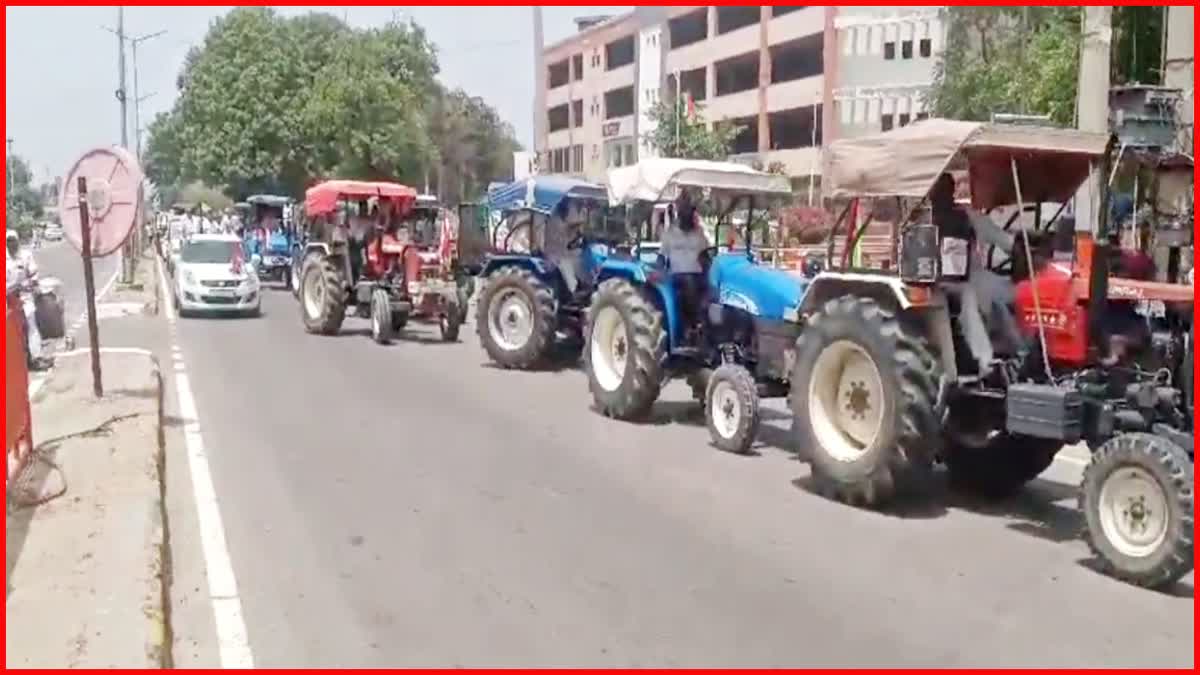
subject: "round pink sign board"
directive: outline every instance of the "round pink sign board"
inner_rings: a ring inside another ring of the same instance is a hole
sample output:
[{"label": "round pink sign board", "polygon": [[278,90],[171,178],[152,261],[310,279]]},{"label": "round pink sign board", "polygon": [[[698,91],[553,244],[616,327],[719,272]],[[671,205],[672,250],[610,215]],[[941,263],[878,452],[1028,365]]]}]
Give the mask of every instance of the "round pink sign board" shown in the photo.
[{"label": "round pink sign board", "polygon": [[143,174],[134,155],[122,147],[94,149],[84,154],[73,166],[65,178],[60,197],[59,211],[64,233],[69,242],[79,251],[83,250],[78,179],[84,177],[87,183],[86,202],[91,232],[92,256],[106,256],[118,250],[126,241],[136,224],[141,209]]}]

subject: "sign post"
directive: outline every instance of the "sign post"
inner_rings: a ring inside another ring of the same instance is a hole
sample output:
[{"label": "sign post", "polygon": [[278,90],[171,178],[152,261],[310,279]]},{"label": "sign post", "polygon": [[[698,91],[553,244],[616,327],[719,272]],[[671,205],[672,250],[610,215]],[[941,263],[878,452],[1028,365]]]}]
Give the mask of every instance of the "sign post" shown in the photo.
[{"label": "sign post", "polygon": [[98,326],[96,311],[94,273],[92,257],[92,240],[89,213],[87,180],[85,176],[78,176],[77,181],[79,214],[86,301],[90,353],[94,395],[98,398],[103,396],[102,374],[99,355]]}]

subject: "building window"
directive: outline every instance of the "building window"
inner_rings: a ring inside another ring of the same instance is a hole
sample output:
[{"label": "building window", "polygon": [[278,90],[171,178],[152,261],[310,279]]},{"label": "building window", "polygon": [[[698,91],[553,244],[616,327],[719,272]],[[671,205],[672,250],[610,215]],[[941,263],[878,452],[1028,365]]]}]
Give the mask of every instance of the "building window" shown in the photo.
[{"label": "building window", "polygon": [[901,55],[902,59],[913,59],[913,44],[912,40],[904,40],[901,44]]},{"label": "building window", "polygon": [[881,116],[881,130],[884,132],[892,130],[894,127],[894,115],[890,113],[886,113]]},{"label": "building window", "polygon": [[604,94],[604,103],[605,119],[612,119],[627,116],[634,114],[634,88],[630,86],[609,91]]},{"label": "building window", "polygon": [[550,90],[567,84],[569,80],[569,68],[567,59],[551,64],[548,68],[548,85]]},{"label": "building window", "polygon": [[894,41],[885,41],[883,45],[883,56],[885,60],[894,60],[896,57],[896,45]]},{"label": "building window", "polygon": [[675,74],[667,76],[667,91],[670,97],[675,97],[677,92],[683,97],[691,96],[693,101],[702,101],[706,99],[707,93],[707,85],[706,70],[703,66],[695,69],[681,72],[678,77],[680,81],[677,86]]},{"label": "building window", "polygon": [[806,6],[772,6],[772,17],[779,17],[799,10],[806,9]]},{"label": "building window", "polygon": [[708,36],[708,22],[707,18],[708,6],[672,19],[668,23],[671,50],[705,40]]},{"label": "building window", "polygon": [[571,107],[572,118],[571,123],[572,127],[577,128],[583,126],[583,102],[581,99],[572,102]]},{"label": "building window", "polygon": [[548,114],[548,126],[551,133],[567,129],[570,123],[568,105],[562,104],[549,109]]},{"label": "building window", "polygon": [[757,51],[753,51],[718,62],[713,65],[715,73],[716,85],[715,94],[717,97],[757,88],[759,76],[759,55]]},{"label": "building window", "polygon": [[729,120],[731,124],[738,129],[731,148],[732,154],[746,154],[759,152],[759,132],[757,115]]},{"label": "building window", "polygon": [[914,121],[920,121],[925,120],[929,118],[929,114],[926,112],[922,112],[915,115]]},{"label": "building window", "polygon": [[633,63],[635,56],[635,46],[634,37],[631,35],[608,43],[605,47],[605,61],[607,70],[613,70]]},{"label": "building window", "polygon": [[576,81],[582,79],[583,75],[583,54],[577,54],[572,57],[572,79]]},{"label": "building window", "polygon": [[775,45],[770,48],[771,68],[771,83],[778,83],[817,76],[823,73],[823,45],[824,37],[821,32],[798,39]]},{"label": "building window", "polygon": [[910,114],[906,113],[901,113],[898,117],[898,123],[900,127],[906,126],[910,123],[911,119]]},{"label": "building window", "polygon": [[929,38],[922,38],[919,43],[919,53],[922,58],[930,58],[932,55],[932,40]]},{"label": "building window", "polygon": [[821,124],[821,105],[815,105],[774,112],[768,115],[771,147],[774,151],[818,146],[822,143]]},{"label": "building window", "polygon": [[717,34],[723,34],[756,24],[760,22],[761,12],[759,6],[717,6]]},{"label": "building window", "polygon": [[576,145],[571,147],[571,171],[577,173],[582,173],[584,170],[583,149],[583,145]]}]

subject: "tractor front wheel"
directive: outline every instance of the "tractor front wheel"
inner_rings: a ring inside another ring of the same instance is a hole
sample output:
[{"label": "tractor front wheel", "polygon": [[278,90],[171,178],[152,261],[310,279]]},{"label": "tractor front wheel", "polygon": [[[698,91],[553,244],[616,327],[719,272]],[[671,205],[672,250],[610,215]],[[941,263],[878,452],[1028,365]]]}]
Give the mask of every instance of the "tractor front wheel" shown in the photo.
[{"label": "tractor front wheel", "polygon": [[589,309],[584,354],[590,389],[597,407],[604,415],[625,420],[640,418],[648,414],[660,393],[663,382],[667,340],[662,313],[636,286],[623,279],[609,279],[600,284]]},{"label": "tractor front wheel", "polygon": [[748,454],[755,441],[760,421],[759,399],[755,380],[747,369],[737,364],[723,364],[709,378],[704,400],[707,426],[714,445],[724,451],[739,454]]},{"label": "tractor front wheel", "polygon": [[1117,436],[1097,449],[1084,473],[1079,505],[1085,516],[1088,545],[1110,574],[1135,585],[1156,589],[1167,588],[1192,571],[1194,564],[1194,481],[1193,464],[1186,450],[1164,438],[1142,432]]},{"label": "tractor front wheel", "polygon": [[370,305],[372,334],[374,341],[382,345],[390,344],[394,336],[394,320],[390,302],[390,297],[385,289],[375,289],[371,295]]},{"label": "tractor front wheel", "polygon": [[491,359],[502,367],[522,370],[534,368],[544,359],[553,343],[557,326],[555,297],[551,288],[529,270],[509,266],[502,268],[490,275],[478,303],[476,327],[481,343]]},{"label": "tractor front wheel", "polygon": [[463,322],[464,313],[456,302],[448,302],[439,321],[439,327],[442,339],[447,342],[457,342],[459,337],[460,328]]},{"label": "tractor front wheel", "polygon": [[335,256],[311,256],[306,261],[302,275],[301,312],[306,330],[311,333],[333,335],[339,331],[345,316],[347,293],[343,282],[341,260]]},{"label": "tractor front wheel", "polygon": [[794,418],[794,430],[801,445],[802,456],[811,464],[814,487],[824,495],[855,505],[878,508],[894,496],[902,479],[924,479],[931,471],[941,433],[938,410],[942,379],[940,366],[921,337],[908,331],[897,316],[870,299],[845,296],[830,301],[810,319],[797,343],[790,400]]}]

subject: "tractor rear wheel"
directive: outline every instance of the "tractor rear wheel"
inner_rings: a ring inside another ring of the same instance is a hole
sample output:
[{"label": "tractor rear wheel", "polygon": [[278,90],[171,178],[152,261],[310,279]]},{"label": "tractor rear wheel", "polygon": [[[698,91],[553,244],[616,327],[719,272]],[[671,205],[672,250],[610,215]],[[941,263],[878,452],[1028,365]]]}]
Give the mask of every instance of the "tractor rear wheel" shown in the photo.
[{"label": "tractor rear wheel", "polygon": [[931,471],[941,435],[939,409],[943,370],[922,338],[905,328],[897,316],[870,299],[846,296],[829,301],[811,318],[797,342],[790,401],[794,417],[794,430],[801,445],[802,455],[811,465],[815,487],[820,493],[847,503],[871,507],[883,506],[896,492],[900,481],[925,478]]},{"label": "tractor rear wheel", "polygon": [[1169,587],[1190,572],[1194,565],[1194,482],[1193,463],[1186,450],[1164,438],[1142,432],[1117,436],[1097,449],[1084,473],[1079,505],[1085,516],[1088,545],[1110,574],[1135,585],[1159,589]]},{"label": "tractor rear wheel", "polygon": [[385,289],[376,289],[372,292],[370,303],[372,337],[377,344],[386,345],[392,342],[394,335],[394,318],[389,295]]},{"label": "tractor rear wheel", "polygon": [[591,391],[597,408],[606,416],[627,420],[646,416],[659,396],[663,382],[667,339],[662,313],[636,286],[623,279],[612,279],[602,282],[592,300],[585,332],[586,345],[583,351]]},{"label": "tractor rear wheel", "polygon": [[304,266],[307,262],[308,256],[304,255],[299,249],[293,251],[293,255],[287,271],[289,279],[288,285],[293,294],[296,299],[300,299],[302,291],[302,275]]},{"label": "tractor rear wheel", "polygon": [[529,270],[507,265],[490,275],[478,303],[476,326],[481,343],[491,359],[502,367],[522,370],[536,367],[546,356],[552,346],[557,326],[556,305],[553,290]]},{"label": "tractor rear wheel", "polygon": [[336,256],[314,256],[307,258],[302,275],[301,312],[305,327],[308,332],[327,335],[337,334],[345,317],[346,303],[346,293],[341,270],[341,259]]},{"label": "tractor rear wheel", "polygon": [[1063,444],[1057,441],[1020,436],[1015,436],[1000,432],[979,444],[965,443],[958,439],[948,439],[942,458],[948,470],[951,484],[969,494],[982,496],[991,499],[1003,499],[1018,493],[1027,483],[1049,468]]}]

